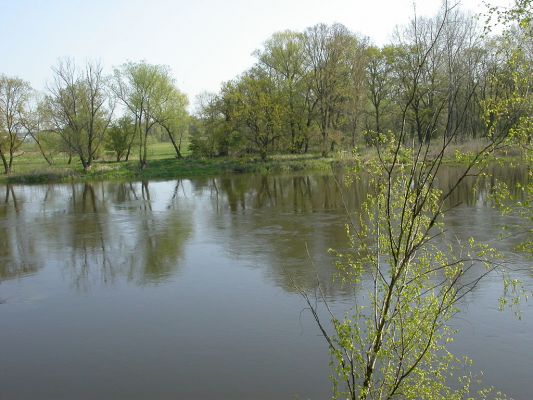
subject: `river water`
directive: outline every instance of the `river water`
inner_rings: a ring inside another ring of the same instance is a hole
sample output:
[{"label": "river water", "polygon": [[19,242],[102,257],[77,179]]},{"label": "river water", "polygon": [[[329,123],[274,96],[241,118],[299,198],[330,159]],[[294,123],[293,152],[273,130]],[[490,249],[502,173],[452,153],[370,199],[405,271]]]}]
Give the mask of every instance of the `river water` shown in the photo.
[{"label": "river water", "polygon": [[[335,270],[327,250],[347,247],[344,227],[346,215],[338,186],[330,175],[274,176],[239,175],[222,177],[160,182],[72,184],[0,187],[0,400],[37,399],[330,399],[329,355],[324,341],[294,285],[313,293],[318,276],[333,308],[341,311],[354,301],[350,290],[331,280]],[[451,350],[474,359],[473,372],[483,371],[484,382],[518,399],[530,399],[533,392],[533,309],[531,302],[521,304],[522,319],[517,319],[512,312],[498,312],[498,298],[502,293],[501,277],[489,276],[461,304],[462,313],[452,322],[459,331]],[[477,237],[503,251],[510,265],[519,269],[515,274],[529,291],[533,290],[532,264],[513,248],[522,241],[528,222],[515,215],[505,215],[490,207],[488,196],[495,181],[486,178],[475,191],[472,180],[462,185],[450,202],[457,205],[446,217],[446,230],[459,238]],[[356,211],[367,192],[364,183],[342,191],[350,209]],[[524,169],[493,169],[496,176],[512,185],[528,178]],[[439,184],[445,188],[459,171],[447,168],[439,178]],[[505,226],[504,238],[498,235]]]}]

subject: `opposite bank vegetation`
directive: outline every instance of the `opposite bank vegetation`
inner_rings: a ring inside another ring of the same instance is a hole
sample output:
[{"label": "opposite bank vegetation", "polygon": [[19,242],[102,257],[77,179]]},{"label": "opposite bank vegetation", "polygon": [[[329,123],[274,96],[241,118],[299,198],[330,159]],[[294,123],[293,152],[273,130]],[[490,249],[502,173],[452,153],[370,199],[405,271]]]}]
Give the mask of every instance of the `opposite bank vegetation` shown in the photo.
[{"label": "opposite bank vegetation", "polygon": [[[532,61],[530,0],[520,0],[508,14],[488,13],[501,22],[508,21],[508,27],[503,34],[492,34],[490,27],[445,1],[440,11],[432,17],[413,17],[408,24],[399,27],[390,43],[380,47],[341,24],[318,24],[301,31],[276,32],[254,53],[255,61],[252,67],[221,85],[219,92],[197,96],[193,114],[188,110],[189,98],[178,88],[170,67],[137,60],[118,65],[108,74],[97,61],[78,64],[72,59],[61,59],[54,67],[45,91],[37,91],[21,77],[0,74],[0,167],[7,176],[3,181],[39,182],[72,179],[160,179],[209,173],[274,171],[323,169],[330,159],[345,158],[355,146],[363,149],[363,153],[375,151],[377,143],[392,132],[409,148],[435,143],[443,135],[466,153],[471,142],[489,141],[497,137],[513,137],[522,145],[530,145],[533,140],[528,120],[532,114]],[[166,144],[165,156],[150,153],[153,145]],[[178,162],[188,154],[192,158]]]},{"label": "opposite bank vegetation", "polygon": [[[48,165],[33,148],[21,153],[15,170],[8,175],[0,175],[0,184],[39,184],[77,182],[163,180],[241,173],[271,174],[298,173],[330,173],[335,170],[350,167],[353,163],[353,153],[357,153],[363,160],[371,161],[378,156],[373,149],[367,148],[360,149],[356,148],[351,153],[347,151],[339,151],[325,158],[319,154],[283,154],[273,155],[264,160],[258,157],[239,157],[197,158],[192,156],[177,158],[172,154],[173,150],[169,143],[157,143],[150,146],[151,159],[146,168],[140,168],[138,160],[122,161],[118,162],[109,157],[104,157],[100,160],[96,160],[88,171],[79,162],[68,163],[67,157],[58,157],[52,165]],[[445,159],[446,165],[457,165],[464,164],[483,142],[478,140],[450,147]],[[521,149],[516,146],[503,147],[493,156],[494,162],[508,162],[523,163]],[[404,159],[402,163],[409,164],[410,159]]]}]

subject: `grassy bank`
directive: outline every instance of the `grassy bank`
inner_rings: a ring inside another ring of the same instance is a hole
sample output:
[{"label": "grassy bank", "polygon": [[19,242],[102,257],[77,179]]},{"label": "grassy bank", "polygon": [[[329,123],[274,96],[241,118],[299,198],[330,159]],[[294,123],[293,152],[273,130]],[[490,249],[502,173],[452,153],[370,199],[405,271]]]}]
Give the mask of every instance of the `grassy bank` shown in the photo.
[{"label": "grassy bank", "polygon": [[177,159],[171,145],[166,143],[157,143],[149,146],[148,167],[141,171],[136,155],[131,156],[129,161],[112,162],[112,155],[106,155],[100,160],[94,162],[90,171],[84,171],[77,159],[73,157],[71,164],[67,162],[67,158],[61,155],[55,156],[53,165],[49,166],[42,157],[34,148],[27,146],[21,155],[15,159],[12,173],[8,175],[0,175],[0,183],[48,183],[78,181],[99,181],[104,180],[123,181],[146,180],[163,180],[188,177],[216,175],[228,173],[279,173],[301,171],[318,171],[330,170],[330,165],[334,158],[323,158],[318,155],[276,155],[263,162],[255,157],[233,158],[197,159],[187,158]]},{"label": "grassy bank", "polygon": [[[64,155],[55,156],[53,165],[49,166],[34,146],[27,145],[15,160],[12,173],[8,175],[0,175],[0,184],[13,183],[53,183],[58,182],[111,180],[116,181],[161,180],[200,176],[210,176],[231,173],[277,173],[330,171],[332,163],[339,165],[350,165],[351,157],[350,152],[340,152],[329,158],[323,158],[316,154],[296,155],[272,155],[266,162],[254,157],[232,158],[198,159],[187,158],[178,160],[170,143],[153,143],[149,148],[148,167],[142,171],[134,153],[128,162],[115,162],[112,154],[104,154],[101,160],[95,161],[90,171],[84,171],[75,157],[70,165]],[[471,142],[463,145],[453,145],[447,152],[447,163],[452,164],[460,162],[456,156],[457,150],[464,154],[474,153],[482,147],[482,142]],[[508,149],[498,153],[500,156],[511,159],[520,157],[518,149]],[[362,148],[362,157],[367,160],[376,157],[373,150]]]}]

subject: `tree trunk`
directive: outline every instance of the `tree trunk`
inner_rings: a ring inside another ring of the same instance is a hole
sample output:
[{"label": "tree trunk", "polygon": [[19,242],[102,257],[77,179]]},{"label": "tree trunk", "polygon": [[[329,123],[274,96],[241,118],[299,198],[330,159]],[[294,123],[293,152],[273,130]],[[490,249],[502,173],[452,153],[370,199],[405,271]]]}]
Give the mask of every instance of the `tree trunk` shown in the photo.
[{"label": "tree trunk", "polygon": [[38,146],[39,150],[40,150],[41,154],[46,161],[49,166],[53,165],[52,164],[52,161],[46,154],[40,142],[36,137],[37,136],[32,135],[32,137]]},{"label": "tree trunk", "polygon": [[11,171],[10,172],[10,167],[8,162],[3,152],[0,149],[0,157],[2,160],[3,165],[4,167],[4,171],[7,176]]},{"label": "tree trunk", "polygon": [[87,169],[85,170],[89,170],[91,168],[93,160],[93,155],[91,154],[89,154],[87,162]]},{"label": "tree trunk", "polygon": [[351,144],[352,148],[355,148],[356,136],[357,127],[358,123],[357,118],[355,118],[354,121],[352,133],[351,138]]},{"label": "tree trunk", "polygon": [[380,125],[380,121],[379,106],[375,106],[375,119],[376,129],[376,133],[380,133],[381,128]]},{"label": "tree trunk", "polygon": [[166,130],[169,137],[176,153],[176,157],[179,159],[182,159],[183,157],[180,150],[181,144],[181,135],[180,137],[180,141],[179,145],[177,144],[173,134],[171,132],[166,126],[165,129]]},{"label": "tree trunk", "polygon": [[147,135],[145,135],[143,146],[142,166],[142,169],[146,168],[147,164]]},{"label": "tree trunk", "polygon": [[83,159],[81,160],[82,166],[84,171],[87,172],[90,168],[91,167],[90,164],[89,164]]},{"label": "tree trunk", "polygon": [[8,165],[9,163],[9,169],[8,167],[9,172],[8,172],[9,174],[12,170],[12,166],[14,157],[14,154],[12,148],[10,148],[9,155],[9,160]]},{"label": "tree trunk", "polygon": [[322,148],[321,153],[322,157],[327,157],[328,153],[327,133],[327,132],[328,131],[324,130],[322,132],[322,141],[321,146]]},{"label": "tree trunk", "polygon": [[423,135],[421,123],[419,115],[417,111],[415,111],[415,116],[416,128],[418,140],[420,144],[424,143],[424,137]]},{"label": "tree trunk", "polygon": [[125,158],[125,161],[128,161],[131,151],[136,134],[136,132],[134,132],[129,143],[128,144],[127,150]]}]

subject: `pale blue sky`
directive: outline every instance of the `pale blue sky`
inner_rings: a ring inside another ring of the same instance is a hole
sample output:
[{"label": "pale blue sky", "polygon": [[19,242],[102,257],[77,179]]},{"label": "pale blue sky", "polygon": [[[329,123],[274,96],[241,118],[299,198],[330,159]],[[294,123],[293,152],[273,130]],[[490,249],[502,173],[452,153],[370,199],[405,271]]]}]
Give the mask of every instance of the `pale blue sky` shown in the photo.
[{"label": "pale blue sky", "polygon": [[[89,59],[99,59],[108,71],[123,62],[141,60],[170,66],[179,87],[194,101],[194,96],[204,91],[217,91],[221,82],[233,78],[253,63],[252,54],[273,32],[286,29],[301,30],[319,22],[341,22],[353,31],[369,37],[377,44],[387,42],[396,24],[405,24],[413,12],[413,0],[273,0],[267,1],[245,0],[85,0],[0,0],[0,73],[18,76],[29,81],[35,88],[41,90],[51,78],[51,67],[61,57],[72,57],[79,62]],[[418,0],[417,13],[424,15],[435,15],[440,5],[440,0]],[[481,0],[463,0],[463,9],[474,12],[484,11]]]}]

